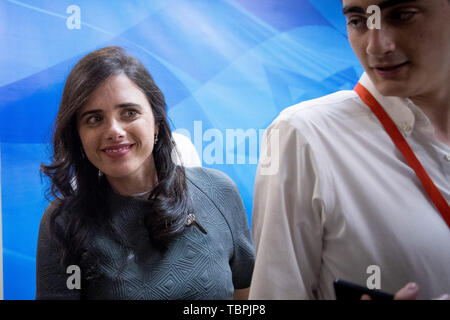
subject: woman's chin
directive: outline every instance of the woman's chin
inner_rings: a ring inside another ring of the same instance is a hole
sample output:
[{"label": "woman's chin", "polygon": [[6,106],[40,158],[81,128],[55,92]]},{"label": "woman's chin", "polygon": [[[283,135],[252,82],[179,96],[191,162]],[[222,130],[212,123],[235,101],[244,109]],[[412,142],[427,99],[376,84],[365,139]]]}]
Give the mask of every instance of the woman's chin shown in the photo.
[{"label": "woman's chin", "polygon": [[132,170],[127,168],[122,168],[124,169],[109,170],[105,170],[104,173],[105,174],[107,178],[118,179],[123,179],[129,177],[132,173],[133,172]]}]

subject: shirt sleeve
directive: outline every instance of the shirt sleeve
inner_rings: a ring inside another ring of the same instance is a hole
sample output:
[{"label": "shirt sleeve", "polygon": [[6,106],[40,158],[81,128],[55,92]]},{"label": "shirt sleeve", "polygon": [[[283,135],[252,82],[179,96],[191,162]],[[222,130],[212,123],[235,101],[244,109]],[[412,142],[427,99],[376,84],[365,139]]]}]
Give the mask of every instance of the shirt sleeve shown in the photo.
[{"label": "shirt sleeve", "polygon": [[252,218],[252,228],[256,251],[255,267],[250,292],[249,299],[315,299],[321,265],[324,203],[321,188],[321,177],[310,145],[300,131],[287,120],[277,120],[265,131],[255,182],[254,198]]},{"label": "shirt sleeve", "polygon": [[172,157],[177,165],[181,165],[185,167],[201,167],[202,165],[198,154],[195,148],[190,139],[183,135],[173,132],[172,135],[173,139],[175,140],[176,150],[174,149],[172,153]]},{"label": "shirt sleeve", "polygon": [[72,274],[70,273],[66,273],[66,269],[59,264],[60,253],[55,244],[51,242],[50,229],[50,219],[53,212],[57,207],[56,203],[51,203],[47,208],[42,216],[39,231],[38,238],[36,262],[36,300],[73,300],[80,299],[80,289],[69,289],[67,285],[67,281]]}]

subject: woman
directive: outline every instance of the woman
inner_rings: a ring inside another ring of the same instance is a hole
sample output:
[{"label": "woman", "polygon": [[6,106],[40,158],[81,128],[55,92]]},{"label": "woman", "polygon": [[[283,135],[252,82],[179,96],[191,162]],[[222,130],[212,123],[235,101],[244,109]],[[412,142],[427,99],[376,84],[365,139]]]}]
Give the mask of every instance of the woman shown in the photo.
[{"label": "woman", "polygon": [[223,299],[246,298],[253,268],[254,254],[246,216],[237,188],[227,176],[215,170],[200,168],[184,168],[173,163],[171,155],[174,145],[166,117],[166,107],[163,95],[144,66],[136,59],[125,54],[124,50],[118,47],[108,47],[90,53],[77,63],[66,81],[54,132],[52,164],[41,166],[41,171],[52,180],[50,192],[55,199],[46,210],[42,218],[39,232],[37,256],[37,299]]}]

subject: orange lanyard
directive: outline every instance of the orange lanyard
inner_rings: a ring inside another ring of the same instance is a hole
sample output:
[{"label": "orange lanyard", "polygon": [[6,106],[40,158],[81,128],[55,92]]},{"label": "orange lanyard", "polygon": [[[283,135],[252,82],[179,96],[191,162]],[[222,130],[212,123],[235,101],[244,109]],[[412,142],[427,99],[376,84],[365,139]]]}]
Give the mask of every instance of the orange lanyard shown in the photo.
[{"label": "orange lanyard", "polygon": [[413,169],[420,180],[425,190],[449,227],[450,229],[450,207],[423,167],[419,160],[417,158],[406,140],[398,129],[393,121],[379,103],[367,89],[362,85],[359,82],[354,89],[361,99],[372,111],[381,123],[387,133],[397,148],[404,156],[409,166]]}]

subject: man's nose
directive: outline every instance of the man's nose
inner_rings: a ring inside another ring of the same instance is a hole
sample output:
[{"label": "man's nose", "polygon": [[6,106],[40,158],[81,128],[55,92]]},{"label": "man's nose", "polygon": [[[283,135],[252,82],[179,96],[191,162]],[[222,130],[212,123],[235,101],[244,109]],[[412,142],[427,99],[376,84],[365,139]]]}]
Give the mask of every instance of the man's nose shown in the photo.
[{"label": "man's nose", "polygon": [[123,127],[123,124],[115,119],[111,119],[107,124],[106,138],[109,140],[119,140],[124,138],[125,136],[125,131]]},{"label": "man's nose", "polygon": [[366,50],[366,53],[373,56],[380,57],[384,56],[395,51],[396,47],[395,40],[393,36],[389,30],[381,28],[382,29],[378,29],[368,30],[368,42]]}]

